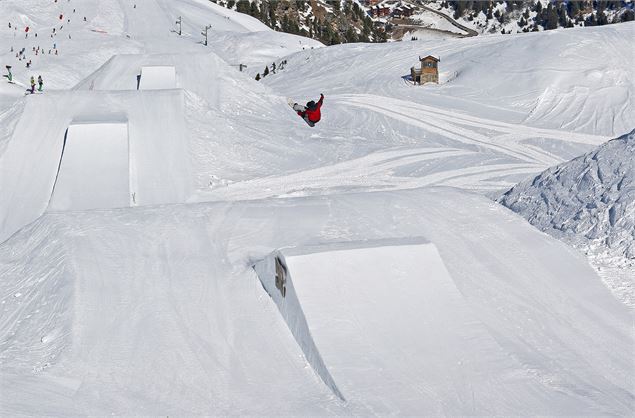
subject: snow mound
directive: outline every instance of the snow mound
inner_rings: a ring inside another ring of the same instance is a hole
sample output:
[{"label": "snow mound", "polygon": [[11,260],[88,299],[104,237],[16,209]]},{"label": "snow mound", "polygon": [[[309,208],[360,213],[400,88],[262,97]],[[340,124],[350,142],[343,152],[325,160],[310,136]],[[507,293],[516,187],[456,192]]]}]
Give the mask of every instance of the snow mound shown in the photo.
[{"label": "snow mound", "polygon": [[498,201],[524,217],[539,229],[575,245],[602,258],[609,258],[616,264],[635,266],[635,129],[629,133],[602,145],[595,150],[570,161],[549,169],[532,179],[524,181],[507,192]]}]

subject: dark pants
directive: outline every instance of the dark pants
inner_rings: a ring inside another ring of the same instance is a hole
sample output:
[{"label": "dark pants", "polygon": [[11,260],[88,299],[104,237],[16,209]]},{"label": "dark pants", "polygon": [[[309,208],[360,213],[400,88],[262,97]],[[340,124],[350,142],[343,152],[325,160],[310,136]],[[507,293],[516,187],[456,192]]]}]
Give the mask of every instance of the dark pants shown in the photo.
[{"label": "dark pants", "polygon": [[[297,112],[303,113],[306,111],[306,107],[302,105],[296,103],[295,105],[294,103],[293,109]],[[305,113],[302,117],[302,114],[301,116],[309,126],[314,127],[315,125],[315,123],[309,120],[307,115]]]}]

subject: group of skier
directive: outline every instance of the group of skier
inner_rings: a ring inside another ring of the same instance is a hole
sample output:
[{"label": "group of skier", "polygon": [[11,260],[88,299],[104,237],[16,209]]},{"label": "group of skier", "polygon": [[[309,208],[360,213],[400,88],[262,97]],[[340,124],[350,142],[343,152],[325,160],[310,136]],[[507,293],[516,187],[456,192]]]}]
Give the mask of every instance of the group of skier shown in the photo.
[{"label": "group of skier", "polygon": [[[3,76],[8,80],[9,83],[13,83],[13,74],[11,70],[12,66],[6,65],[5,67],[7,71],[7,74]],[[30,89],[26,90],[33,95],[35,92],[36,80],[34,76],[30,76]],[[42,76],[38,74],[37,81],[37,87],[38,85],[37,91],[42,93],[44,84]]]},{"label": "group of skier", "polygon": [[[30,93],[33,94],[35,93],[35,85],[36,81],[34,77],[35,76],[31,76],[30,80],[31,90],[30,88]],[[37,79],[38,88],[38,92],[42,92],[43,90],[43,80],[40,74]]]}]

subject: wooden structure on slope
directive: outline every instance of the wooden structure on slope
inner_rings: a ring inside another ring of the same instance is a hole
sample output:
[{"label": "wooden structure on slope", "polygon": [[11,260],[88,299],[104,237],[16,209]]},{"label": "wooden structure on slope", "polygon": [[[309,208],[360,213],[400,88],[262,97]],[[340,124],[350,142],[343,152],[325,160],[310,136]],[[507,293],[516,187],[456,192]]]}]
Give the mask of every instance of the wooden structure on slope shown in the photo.
[{"label": "wooden structure on slope", "polygon": [[419,60],[421,64],[420,68],[411,67],[411,77],[414,84],[423,84],[431,82],[438,84],[439,80],[438,73],[438,62],[440,62],[440,59],[430,55],[423,58],[419,57]]}]

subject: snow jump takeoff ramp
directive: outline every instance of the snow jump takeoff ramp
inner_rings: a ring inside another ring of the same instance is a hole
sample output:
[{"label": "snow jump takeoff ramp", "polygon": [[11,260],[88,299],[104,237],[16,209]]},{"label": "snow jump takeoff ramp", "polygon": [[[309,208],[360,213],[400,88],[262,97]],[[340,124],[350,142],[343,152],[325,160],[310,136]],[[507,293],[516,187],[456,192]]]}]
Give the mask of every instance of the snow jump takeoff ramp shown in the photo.
[{"label": "snow jump takeoff ramp", "polygon": [[145,90],[173,89],[177,87],[175,66],[143,66],[139,75],[138,90]]},{"label": "snow jump takeoff ramp", "polygon": [[546,405],[559,405],[563,400],[524,369],[523,365],[501,348],[492,332],[480,320],[457,287],[434,244],[419,239],[357,242],[278,250],[253,266],[263,285],[271,296],[314,370],[339,397],[354,405],[362,400],[373,414],[417,415],[423,412],[454,415],[466,410],[487,411],[541,410]]},{"label": "snow jump takeoff ramp", "polygon": [[275,252],[253,266],[263,285],[271,296],[315,371],[330,388],[342,399],[399,399],[396,405],[384,405],[386,412],[401,409],[405,413],[414,413],[422,406],[422,392],[408,384],[425,376],[427,361],[420,361],[420,354],[442,355],[442,345],[438,344],[440,338],[452,343],[450,334],[443,331],[445,326],[439,312],[451,311],[458,316],[461,311],[461,298],[434,245],[422,239],[404,239],[340,243],[320,246],[284,249]]},{"label": "snow jump takeoff ramp", "polygon": [[60,164],[51,199],[49,209],[57,211],[125,207],[130,206],[129,171],[129,155],[128,122],[118,123],[87,123],[71,124],[66,132]]}]

